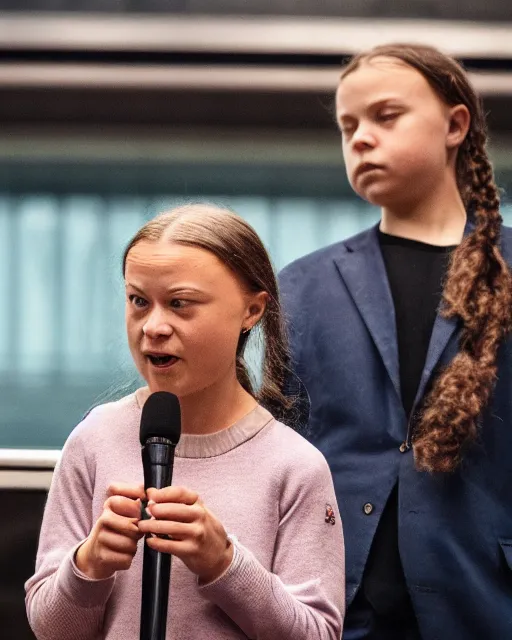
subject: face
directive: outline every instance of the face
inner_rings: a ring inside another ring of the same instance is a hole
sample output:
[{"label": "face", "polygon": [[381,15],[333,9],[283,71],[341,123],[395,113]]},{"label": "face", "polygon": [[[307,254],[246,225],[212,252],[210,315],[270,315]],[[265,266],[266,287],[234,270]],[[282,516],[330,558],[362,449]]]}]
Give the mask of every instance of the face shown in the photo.
[{"label": "face", "polygon": [[128,253],[125,272],[126,290],[126,321],[129,346],[138,370],[147,382],[151,392],[162,390],[169,391],[181,398],[212,386],[235,380],[236,350],[242,328],[253,327],[265,311],[265,292],[256,294],[248,293],[234,273],[212,253],[199,248],[181,245],[164,240],[157,242],[140,241]]},{"label": "face", "polygon": [[393,58],[382,57],[362,62],[358,68],[341,81],[336,96],[337,119],[342,133],[342,146],[347,173],[351,186],[362,198],[378,206],[392,206],[426,197],[454,167],[450,160],[450,153],[462,140],[454,136],[453,109],[444,104],[438,97],[423,76],[413,68]]}]

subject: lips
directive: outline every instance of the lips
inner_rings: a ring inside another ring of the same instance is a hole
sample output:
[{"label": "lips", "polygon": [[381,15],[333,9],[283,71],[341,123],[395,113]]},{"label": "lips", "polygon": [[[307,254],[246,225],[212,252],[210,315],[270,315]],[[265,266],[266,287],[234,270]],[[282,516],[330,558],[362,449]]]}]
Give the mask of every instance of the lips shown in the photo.
[{"label": "lips", "polygon": [[161,368],[167,368],[171,366],[176,363],[179,359],[178,357],[172,354],[161,353],[157,352],[148,352],[143,354],[154,367]]},{"label": "lips", "polygon": [[375,163],[364,162],[357,167],[354,174],[354,177],[357,178],[371,171],[383,169],[383,165],[373,164]]}]

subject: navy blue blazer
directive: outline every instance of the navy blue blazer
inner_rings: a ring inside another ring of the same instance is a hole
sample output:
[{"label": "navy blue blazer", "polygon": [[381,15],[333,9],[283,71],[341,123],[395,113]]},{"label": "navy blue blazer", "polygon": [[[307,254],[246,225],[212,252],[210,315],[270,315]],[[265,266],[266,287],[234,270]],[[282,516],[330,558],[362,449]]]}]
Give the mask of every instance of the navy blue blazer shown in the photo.
[{"label": "navy blue blazer", "polygon": [[[498,378],[493,398],[483,415],[480,438],[466,456],[460,469],[452,475],[420,473],[415,469],[412,450],[403,448],[408,426],[400,395],[399,364],[394,307],[375,226],[352,238],[320,250],[287,266],[280,275],[281,294],[288,323],[295,372],[305,386],[310,398],[309,438],[325,455],[331,467],[344,528],[346,548],[347,605],[351,602],[358,588],[381,513],[398,478],[399,482],[399,545],[404,571],[423,640],[504,640],[512,637],[512,338],[508,339],[499,351]],[[436,370],[450,362],[458,350],[459,321],[437,316],[415,403],[419,404]],[[512,228],[503,228],[502,253],[512,265]]]}]

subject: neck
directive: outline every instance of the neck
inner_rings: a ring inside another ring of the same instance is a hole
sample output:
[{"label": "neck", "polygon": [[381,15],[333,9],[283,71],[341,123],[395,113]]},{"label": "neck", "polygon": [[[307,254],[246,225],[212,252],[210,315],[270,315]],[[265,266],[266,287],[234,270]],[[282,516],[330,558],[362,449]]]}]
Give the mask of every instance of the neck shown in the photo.
[{"label": "neck", "polygon": [[438,189],[430,192],[427,196],[416,202],[399,203],[398,205],[386,206],[382,208],[381,231],[388,234],[419,241],[433,245],[444,246],[458,245],[461,241],[463,236],[467,216],[464,205],[454,179],[445,184],[440,184]]},{"label": "neck", "polygon": [[[181,433],[195,435],[205,435],[217,432],[229,427],[246,415],[257,406],[257,402],[240,384],[236,378],[233,380],[220,382],[195,393],[179,397],[181,412]],[[146,387],[139,391],[137,396],[138,402],[141,407],[152,391]]]}]

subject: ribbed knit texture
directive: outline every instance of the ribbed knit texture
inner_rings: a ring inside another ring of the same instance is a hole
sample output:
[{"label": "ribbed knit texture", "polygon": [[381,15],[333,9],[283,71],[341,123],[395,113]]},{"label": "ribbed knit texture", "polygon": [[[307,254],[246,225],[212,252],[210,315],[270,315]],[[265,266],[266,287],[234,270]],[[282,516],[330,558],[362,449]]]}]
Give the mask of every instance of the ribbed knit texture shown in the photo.
[{"label": "ribbed knit texture", "polygon": [[[330,472],[323,455],[296,432],[276,421],[266,410],[259,406],[230,428],[206,436],[183,435],[176,450],[172,484],[192,488],[235,538],[233,560],[227,571],[213,583],[203,586],[177,557],[172,561],[167,640],[226,640],[248,638],[262,640],[331,640],[340,639],[344,606],[344,558],[343,535]],[[130,569],[105,580],[89,580],[75,567],[73,556],[102,511],[108,486],[114,482],[143,483],[143,474],[139,438],[141,409],[134,394],[94,409],[70,435],[54,475],[43,520],[35,573],[27,582],[27,614],[38,640],[139,640],[143,539]],[[325,520],[327,505],[331,505],[335,514],[335,526]]]}]

